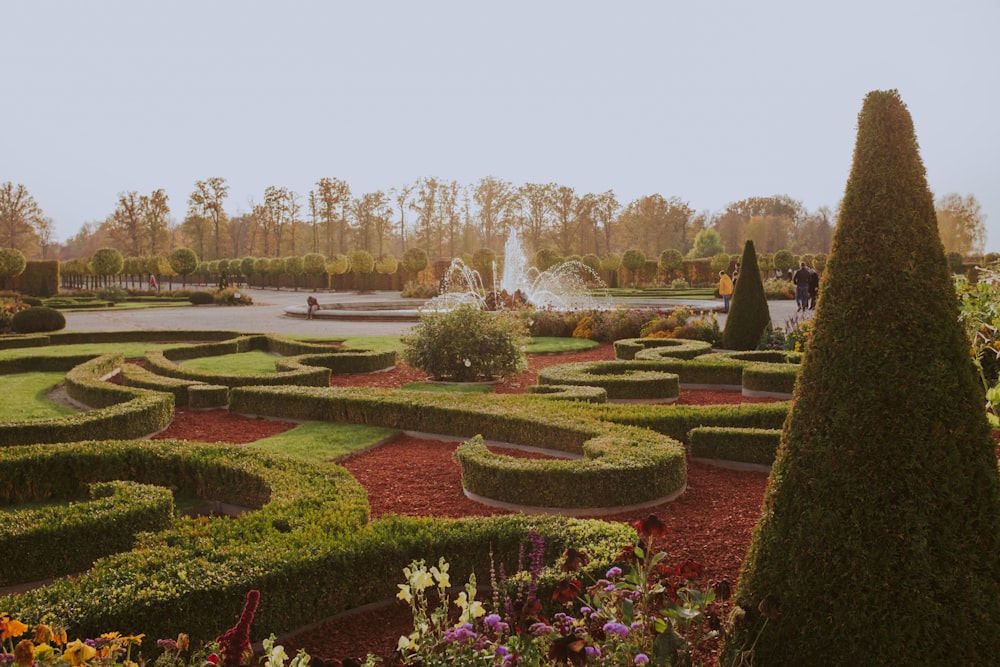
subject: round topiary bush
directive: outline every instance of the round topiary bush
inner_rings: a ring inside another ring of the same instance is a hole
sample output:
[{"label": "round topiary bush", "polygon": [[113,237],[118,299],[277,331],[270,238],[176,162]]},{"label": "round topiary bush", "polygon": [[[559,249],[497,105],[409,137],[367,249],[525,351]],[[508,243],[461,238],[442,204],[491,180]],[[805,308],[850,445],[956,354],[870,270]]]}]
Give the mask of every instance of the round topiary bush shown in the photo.
[{"label": "round topiary bush", "polygon": [[437,311],[423,315],[411,334],[404,339],[405,348],[402,356],[409,364],[428,373],[435,381],[444,379],[460,382],[471,382],[483,379],[489,380],[517,373],[527,365],[521,347],[528,334],[520,320],[510,313],[484,311],[469,303],[446,311]]},{"label": "round topiary bush", "polygon": [[59,310],[43,306],[37,306],[14,313],[11,322],[11,329],[16,333],[32,333],[57,331],[65,328],[66,322],[64,315]]},{"label": "round topiary bush", "polygon": [[214,296],[210,293],[202,291],[191,292],[188,298],[193,305],[205,305],[214,303]]}]

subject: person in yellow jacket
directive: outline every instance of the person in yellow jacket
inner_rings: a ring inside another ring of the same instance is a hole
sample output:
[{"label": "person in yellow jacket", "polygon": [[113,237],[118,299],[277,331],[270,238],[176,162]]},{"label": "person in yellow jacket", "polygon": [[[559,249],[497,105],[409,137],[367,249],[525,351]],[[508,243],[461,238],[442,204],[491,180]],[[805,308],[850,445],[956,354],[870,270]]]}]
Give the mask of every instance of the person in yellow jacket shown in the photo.
[{"label": "person in yellow jacket", "polygon": [[724,313],[728,313],[732,296],[734,289],[734,282],[725,271],[720,271],[719,292],[723,299],[724,303]]}]

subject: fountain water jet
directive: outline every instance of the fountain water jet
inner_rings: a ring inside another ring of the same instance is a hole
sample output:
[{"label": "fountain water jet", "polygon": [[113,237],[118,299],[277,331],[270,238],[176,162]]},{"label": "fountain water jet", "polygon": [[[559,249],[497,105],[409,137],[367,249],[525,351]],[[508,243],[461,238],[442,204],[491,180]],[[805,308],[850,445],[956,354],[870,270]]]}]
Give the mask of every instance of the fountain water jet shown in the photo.
[{"label": "fountain water jet", "polygon": [[561,263],[542,271],[528,265],[527,258],[516,231],[512,230],[505,244],[503,273],[498,277],[496,262],[492,265],[493,279],[488,289],[479,271],[466,265],[460,258],[453,259],[444,279],[441,294],[428,302],[424,308],[431,310],[447,309],[462,304],[471,303],[486,311],[523,305],[569,311],[606,307],[606,303],[594,297],[587,285],[588,279],[603,287],[603,282],[591,268],[576,260]]}]

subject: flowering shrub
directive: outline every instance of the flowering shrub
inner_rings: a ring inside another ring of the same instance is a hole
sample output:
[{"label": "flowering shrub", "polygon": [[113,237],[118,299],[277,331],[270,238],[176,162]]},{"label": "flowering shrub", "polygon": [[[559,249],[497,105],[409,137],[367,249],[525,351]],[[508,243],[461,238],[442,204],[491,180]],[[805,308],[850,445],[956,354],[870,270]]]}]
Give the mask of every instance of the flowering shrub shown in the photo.
[{"label": "flowering shrub", "polygon": [[[636,543],[623,548],[616,565],[586,587],[577,575],[589,562],[588,554],[568,548],[560,560],[560,568],[566,576],[551,594],[551,608],[558,610],[547,617],[539,592],[543,547],[540,538],[532,534],[527,570],[519,573],[516,588],[494,580],[494,610],[489,613],[475,597],[476,581],[474,574],[453,602],[449,595],[448,565],[442,558],[436,567],[427,568],[424,561],[414,561],[404,572],[406,580],[397,596],[410,604],[414,619],[414,631],[400,638],[397,647],[400,664],[429,666],[526,665],[693,665],[698,650],[719,637],[720,620],[708,609],[715,598],[728,599],[731,586],[726,581],[702,592],[692,584],[703,575],[701,566],[690,560],[668,567],[664,552],[655,552],[655,543],[667,534],[667,528],[653,515],[635,525],[640,537]],[[440,602],[436,609],[429,608],[426,592],[435,589]],[[379,659],[370,655],[364,665],[375,665]],[[512,591],[501,600],[498,591]]]},{"label": "flowering shrub", "polygon": [[254,300],[247,294],[234,287],[226,287],[215,292],[213,295],[214,302],[219,305],[239,306],[242,305],[252,305]]},{"label": "flowering shrub", "polygon": [[771,278],[763,281],[765,296],[768,300],[789,299],[793,299],[795,295],[795,288],[792,281],[783,279]]},{"label": "flowering shrub", "polygon": [[423,315],[411,334],[404,337],[403,358],[411,365],[428,373],[435,379],[447,379],[460,382],[469,382],[484,378],[489,380],[517,373],[527,365],[522,348],[527,334],[518,318],[505,312],[484,311],[472,304],[463,304],[450,310]]},{"label": "flowering shrub", "polygon": [[640,337],[659,338],[676,338],[700,340],[716,345],[721,341],[721,332],[715,316],[711,314],[703,314],[696,318],[694,311],[690,307],[682,306],[667,314],[661,313],[644,324],[640,331]]},{"label": "flowering shrub", "polygon": [[970,345],[970,355],[974,362],[986,393],[986,413],[994,428],[1000,427],[1000,270],[980,268],[979,279],[975,284],[969,283],[965,277],[960,275],[955,276],[956,289],[958,293],[960,309],[959,317],[965,328]]},{"label": "flowering shrub", "polygon": [[13,317],[15,313],[28,309],[30,306],[16,298],[5,298],[0,299],[0,334],[11,332]]},{"label": "flowering shrub", "polygon": [[807,349],[813,332],[813,320],[800,317],[798,314],[793,317],[786,319],[784,326],[765,330],[757,349],[762,350],[786,350],[804,353]]},{"label": "flowering shrub", "polygon": [[[60,625],[41,623],[32,628],[4,613],[0,615],[0,665],[14,664],[18,667],[110,667],[116,665],[127,667],[241,667],[255,663],[249,639],[249,629],[260,598],[260,591],[252,590],[247,593],[245,606],[236,625],[197,651],[191,651],[189,636],[182,633],[175,639],[160,639],[155,643],[163,652],[153,661],[146,661],[139,652],[144,634],[124,636],[117,632],[104,633],[95,639],[68,641],[66,632]],[[283,647],[274,645],[273,633],[264,643],[264,667],[285,667],[286,654]],[[306,652],[300,651],[287,667],[306,667],[311,659]],[[30,632],[31,638],[20,639],[15,645],[14,640]]]}]

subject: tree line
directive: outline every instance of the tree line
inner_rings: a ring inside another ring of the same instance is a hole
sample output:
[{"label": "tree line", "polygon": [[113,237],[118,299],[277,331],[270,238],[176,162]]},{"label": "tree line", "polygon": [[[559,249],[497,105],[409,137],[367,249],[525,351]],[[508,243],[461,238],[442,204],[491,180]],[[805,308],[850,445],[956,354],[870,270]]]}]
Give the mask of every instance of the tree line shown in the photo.
[{"label": "tree line", "polygon": [[[361,249],[376,258],[400,257],[411,248],[422,248],[433,260],[456,257],[484,249],[500,253],[511,229],[517,229],[525,245],[534,251],[544,250],[560,256],[608,255],[635,249],[652,258],[665,249],[677,249],[684,257],[709,257],[720,252],[737,253],[749,238],[760,252],[828,253],[837,214],[826,206],[812,212],[788,195],[752,197],[734,202],[718,213],[697,212],[682,198],[652,194],[622,204],[611,189],[601,193],[578,193],[574,188],[554,183],[528,183],[521,186],[490,176],[468,185],[427,177],[402,187],[355,194],[345,180],[322,177],[305,196],[283,186],[267,186],[260,203],[250,202],[250,211],[228,210],[229,184],[220,176],[197,181],[187,199],[182,221],[175,223],[169,197],[162,188],[146,194],[133,191],[120,193],[113,209],[103,221],[86,223],[60,247],[52,242],[52,222],[22,184],[0,183],[0,246],[21,250],[27,258],[87,258],[101,247],[116,247],[125,257],[166,256],[176,248],[189,247],[205,261],[244,256],[267,257],[303,256],[311,252],[330,257]],[[985,239],[984,215],[974,195],[945,194],[936,201],[939,229],[946,250],[964,255],[982,254]],[[707,229],[718,234],[706,238]]]}]

